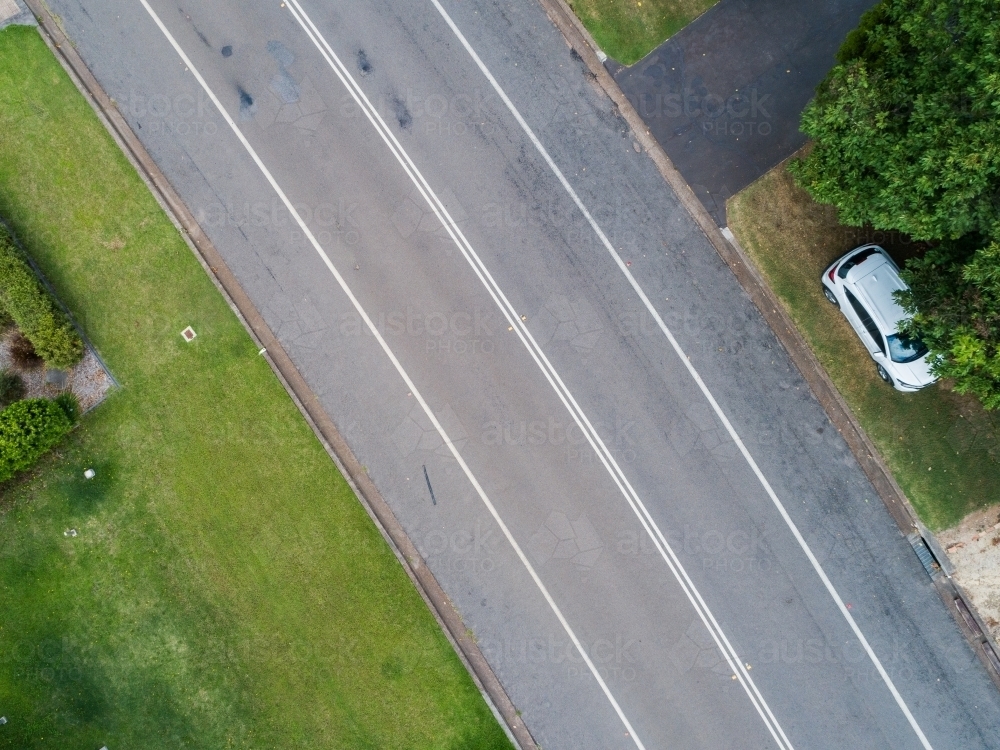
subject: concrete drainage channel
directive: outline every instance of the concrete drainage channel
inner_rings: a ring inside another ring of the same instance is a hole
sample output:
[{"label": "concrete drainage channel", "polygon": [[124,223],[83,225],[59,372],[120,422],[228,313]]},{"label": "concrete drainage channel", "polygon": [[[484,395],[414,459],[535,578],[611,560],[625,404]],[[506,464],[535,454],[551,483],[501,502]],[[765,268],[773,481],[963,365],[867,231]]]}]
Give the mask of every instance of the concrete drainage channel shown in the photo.
[{"label": "concrete drainage channel", "polygon": [[849,447],[903,535],[909,540],[940,596],[996,686],[1000,691],[1000,647],[992,640],[970,601],[952,577],[954,567],[932,533],[920,523],[915,511],[870,440],[772,290],[764,281],[730,230],[719,227],[670,160],[603,64],[606,57],[564,0],[538,0],[573,51],[583,60],[594,80],[611,100],[631,129],[636,141],[652,160],[663,177],[736,277],[789,355]]}]

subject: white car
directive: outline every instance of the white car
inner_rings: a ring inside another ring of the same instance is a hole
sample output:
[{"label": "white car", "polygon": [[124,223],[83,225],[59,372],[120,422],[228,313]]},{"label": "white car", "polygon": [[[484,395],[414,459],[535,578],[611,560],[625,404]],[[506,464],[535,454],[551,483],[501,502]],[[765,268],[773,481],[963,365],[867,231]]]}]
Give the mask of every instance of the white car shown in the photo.
[{"label": "white car", "polygon": [[875,363],[879,376],[899,391],[914,392],[934,383],[938,379],[932,374],[928,361],[928,351],[923,342],[902,336],[898,331],[900,322],[906,319],[906,314],[894,297],[894,292],[908,288],[899,275],[899,269],[883,248],[877,245],[864,245],[849,252],[826,269],[821,278],[824,294],[831,303],[839,307],[866,347]]}]

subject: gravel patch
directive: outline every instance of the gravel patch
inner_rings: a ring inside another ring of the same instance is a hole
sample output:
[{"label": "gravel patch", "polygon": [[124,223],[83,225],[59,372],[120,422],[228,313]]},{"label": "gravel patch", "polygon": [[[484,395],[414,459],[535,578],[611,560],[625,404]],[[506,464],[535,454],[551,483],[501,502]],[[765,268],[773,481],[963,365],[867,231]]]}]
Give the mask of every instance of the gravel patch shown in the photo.
[{"label": "gravel patch", "polygon": [[970,514],[959,525],[938,534],[938,539],[945,548],[949,558],[956,567],[955,578],[966,591],[982,617],[994,639],[1000,640],[1000,504],[990,508]]},{"label": "gravel patch", "polygon": [[[80,363],[60,377],[59,371],[46,370],[44,366],[31,369],[24,369],[14,366],[9,351],[9,345],[17,329],[11,328],[0,336],[0,369],[8,369],[19,374],[25,383],[26,398],[48,397],[52,398],[67,390],[73,392],[79,401],[82,412],[86,412],[98,405],[116,384],[92,349],[88,346]],[[64,384],[60,388],[60,381]]]}]

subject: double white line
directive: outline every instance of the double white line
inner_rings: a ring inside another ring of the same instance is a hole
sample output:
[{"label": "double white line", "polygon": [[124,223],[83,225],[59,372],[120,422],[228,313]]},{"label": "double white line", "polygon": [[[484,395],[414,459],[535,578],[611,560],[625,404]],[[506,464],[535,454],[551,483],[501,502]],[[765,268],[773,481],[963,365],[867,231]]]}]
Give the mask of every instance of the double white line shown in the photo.
[{"label": "double white line", "polygon": [[[297,0],[286,0],[289,10],[366,115],[456,245],[523,344],[586,438],[630,506],[697,612],[733,671],[739,678],[751,701],[779,746],[790,750],[791,745],[741,660],[638,495],[590,421],[519,315],[448,211],[354,78]],[[450,20],[436,1],[432,0],[445,17]],[[629,723],[615,703],[623,722]],[[606,693],[610,699],[611,695],[605,686]],[[635,736],[630,726],[630,735]]]}]

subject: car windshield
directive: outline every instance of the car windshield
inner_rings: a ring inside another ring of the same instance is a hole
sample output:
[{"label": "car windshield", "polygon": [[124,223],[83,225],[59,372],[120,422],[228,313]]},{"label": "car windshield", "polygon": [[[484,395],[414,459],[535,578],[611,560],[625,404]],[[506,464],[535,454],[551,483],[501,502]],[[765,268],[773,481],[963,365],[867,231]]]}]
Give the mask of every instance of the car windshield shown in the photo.
[{"label": "car windshield", "polygon": [[898,333],[888,335],[889,354],[893,362],[900,363],[908,363],[920,358],[928,352],[927,348],[920,339],[912,338],[908,338]]}]

